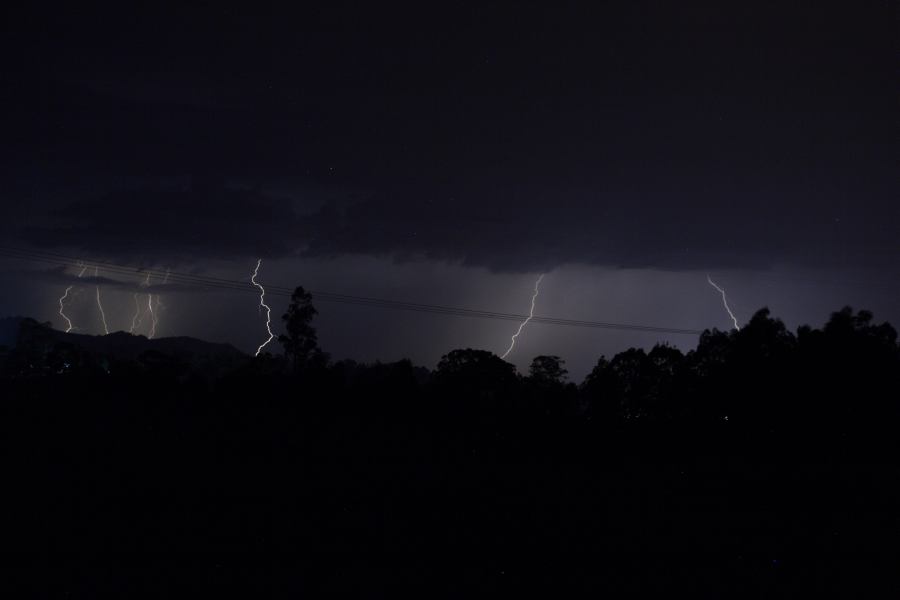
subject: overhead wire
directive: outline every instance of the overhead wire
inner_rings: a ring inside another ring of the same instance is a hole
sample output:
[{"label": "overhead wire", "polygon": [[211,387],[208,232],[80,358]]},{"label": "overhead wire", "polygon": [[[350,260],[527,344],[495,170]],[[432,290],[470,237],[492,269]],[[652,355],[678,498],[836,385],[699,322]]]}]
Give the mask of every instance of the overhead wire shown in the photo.
[{"label": "overhead wire", "polygon": [[[431,314],[500,320],[520,321],[528,315],[394,300],[313,290],[308,290],[313,298],[318,301]],[[90,261],[92,266],[98,267],[102,272],[134,278],[143,278],[148,275],[160,277],[167,273],[170,282],[207,289],[256,293],[256,289],[246,282],[218,277],[139,267],[131,267],[107,261]],[[535,315],[530,321],[550,325],[625,330],[629,331],[663,333],[683,335],[699,335],[703,330],[636,324],[632,324],[587,320],[569,319]],[[82,259],[58,253],[0,246],[0,255],[8,258],[61,266],[75,265]],[[294,291],[290,288],[266,283],[267,293],[275,296],[290,297]]]}]

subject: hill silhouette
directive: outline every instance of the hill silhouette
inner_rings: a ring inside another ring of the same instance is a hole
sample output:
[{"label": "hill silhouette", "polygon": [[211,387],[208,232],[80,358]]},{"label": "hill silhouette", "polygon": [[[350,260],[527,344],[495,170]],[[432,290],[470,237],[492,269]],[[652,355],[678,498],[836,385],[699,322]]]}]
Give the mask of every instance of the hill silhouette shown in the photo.
[{"label": "hill silhouette", "polygon": [[156,357],[181,364],[188,370],[208,376],[220,376],[248,362],[250,357],[229,344],[209,342],[195,338],[183,336],[149,339],[145,336],[119,331],[104,335],[94,335],[64,332],[30,318],[19,317],[0,319],[0,346],[27,347],[43,355],[57,355],[70,366],[61,367],[62,371],[77,369],[76,362],[64,360],[66,356],[77,356],[83,368],[86,360],[95,365],[115,363],[131,363],[140,364]]}]

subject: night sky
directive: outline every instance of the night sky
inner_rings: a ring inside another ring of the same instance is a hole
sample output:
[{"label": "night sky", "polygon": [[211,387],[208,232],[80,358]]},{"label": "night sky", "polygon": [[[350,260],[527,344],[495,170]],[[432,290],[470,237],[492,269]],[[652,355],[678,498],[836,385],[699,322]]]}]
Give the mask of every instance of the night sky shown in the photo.
[{"label": "night sky", "polygon": [[[731,326],[718,294],[706,283],[707,272],[724,288],[740,322],[765,305],[789,325],[820,325],[843,304],[874,310],[876,319],[900,323],[900,211],[897,200],[896,14],[894,2],[630,2],[421,4],[389,8],[383,3],[225,7],[224,2],[175,10],[37,5],[32,12],[2,8],[0,103],[0,236],[3,245],[99,261],[246,281],[261,257],[260,282],[289,287],[519,314],[528,312],[535,278],[546,272],[534,312],[543,316],[695,329]],[[453,347],[476,347],[503,353],[517,323],[317,302],[320,343],[336,359],[393,360],[405,357],[429,367]],[[78,270],[0,256],[0,316],[27,315],[62,326],[57,301],[66,285],[74,285],[70,312],[80,332],[100,333],[92,286],[101,281],[111,330],[129,329],[138,279],[100,272],[98,279],[77,280]],[[162,302],[159,335],[191,335],[254,350],[265,334],[254,294],[153,282]],[[601,355],[664,341],[689,349],[697,337],[529,324],[509,359],[523,370],[536,354],[559,354],[578,382]],[[272,298],[273,315],[284,312],[285,298]]]}]

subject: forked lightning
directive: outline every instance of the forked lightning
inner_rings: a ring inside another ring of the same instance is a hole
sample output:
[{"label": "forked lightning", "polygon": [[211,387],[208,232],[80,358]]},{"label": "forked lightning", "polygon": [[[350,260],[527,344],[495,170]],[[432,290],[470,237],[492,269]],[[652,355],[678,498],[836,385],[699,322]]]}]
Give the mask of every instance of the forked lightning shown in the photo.
[{"label": "forked lightning", "polygon": [[740,331],[740,327],[736,318],[729,306],[727,300],[725,290],[717,285],[710,277],[707,273],[707,279],[710,285],[716,289],[721,295],[724,307],[729,316],[732,320],[734,325],[734,330]]},{"label": "forked lightning", "polygon": [[259,259],[251,277],[251,283],[260,290],[260,307],[266,310],[266,326],[268,337],[258,348],[254,356],[259,356],[262,350],[267,344],[271,342],[274,337],[270,327],[271,321],[271,312],[270,308],[265,302],[265,288],[256,280],[261,263],[261,259]]},{"label": "forked lightning", "polygon": [[504,360],[514,348],[517,338],[521,333],[526,324],[533,318],[534,314],[536,299],[539,294],[539,286],[545,274],[540,274],[535,283],[534,289],[534,293],[532,297],[530,311],[528,316],[520,325],[516,333],[512,335],[510,345],[506,351],[501,357]]},{"label": "forked lightning", "polygon": [[99,272],[98,267],[95,266],[95,280],[98,280],[95,287],[96,289],[96,299],[100,313],[105,335],[108,335],[109,333],[105,312],[101,301],[100,290],[99,282],[98,277]]}]

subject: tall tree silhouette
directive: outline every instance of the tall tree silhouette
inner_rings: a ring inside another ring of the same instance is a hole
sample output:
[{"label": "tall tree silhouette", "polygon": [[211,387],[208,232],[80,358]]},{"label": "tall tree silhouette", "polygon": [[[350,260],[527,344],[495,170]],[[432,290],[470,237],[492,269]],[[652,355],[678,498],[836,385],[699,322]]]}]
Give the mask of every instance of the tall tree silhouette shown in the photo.
[{"label": "tall tree silhouette", "polygon": [[299,285],[292,294],[290,303],[286,313],[281,317],[285,327],[285,333],[278,336],[278,340],[283,346],[286,357],[290,360],[294,370],[300,370],[318,363],[324,359],[324,355],[319,348],[316,330],[311,323],[317,312],[312,303],[312,295]]}]

